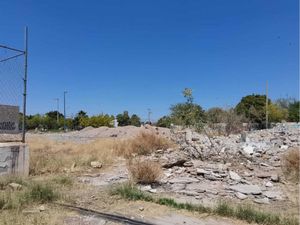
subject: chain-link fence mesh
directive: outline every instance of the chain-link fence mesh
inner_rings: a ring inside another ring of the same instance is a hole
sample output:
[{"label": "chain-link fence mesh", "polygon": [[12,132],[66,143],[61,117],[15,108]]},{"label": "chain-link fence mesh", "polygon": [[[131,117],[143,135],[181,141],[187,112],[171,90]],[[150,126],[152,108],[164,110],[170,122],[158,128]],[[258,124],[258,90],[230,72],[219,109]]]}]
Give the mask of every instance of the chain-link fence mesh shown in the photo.
[{"label": "chain-link fence mesh", "polygon": [[24,59],[25,55],[21,51],[9,49],[5,47],[0,46],[0,142],[18,141],[22,141],[22,122],[23,100],[23,93],[24,63]]}]

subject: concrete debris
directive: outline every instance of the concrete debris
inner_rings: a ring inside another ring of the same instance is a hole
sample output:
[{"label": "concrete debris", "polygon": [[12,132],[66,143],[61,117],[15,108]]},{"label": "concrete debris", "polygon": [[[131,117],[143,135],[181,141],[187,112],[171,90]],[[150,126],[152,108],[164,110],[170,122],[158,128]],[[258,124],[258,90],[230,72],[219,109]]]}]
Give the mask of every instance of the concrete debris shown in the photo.
[{"label": "concrete debris", "polygon": [[238,199],[243,200],[247,199],[248,197],[248,196],[242,193],[238,192],[236,192],[235,195]]},{"label": "concrete debris", "polygon": [[243,194],[245,194],[250,195],[248,194],[258,195],[262,193],[262,192],[261,188],[257,185],[250,185],[238,184],[240,185],[235,185],[230,187],[231,190],[239,192]]},{"label": "concrete debris", "polygon": [[90,163],[91,167],[96,168],[101,168],[102,167],[102,163],[101,163],[98,161],[93,161]]},{"label": "concrete debris", "polygon": [[270,203],[268,198],[257,198],[259,199],[255,199],[254,202],[260,204],[269,204]]},{"label": "concrete debris", "polygon": [[[287,199],[287,193],[282,188],[284,184],[284,178],[282,181],[281,159],[283,154],[291,147],[299,147],[298,134],[297,126],[286,125],[281,124],[271,129],[245,132],[240,135],[218,136],[209,137],[205,134],[200,134],[190,129],[178,130],[170,130],[170,137],[178,146],[165,150],[158,150],[146,156],[138,156],[143,159],[157,162],[161,164],[163,171],[160,184],[150,185],[141,185],[140,189],[147,192],[154,193],[162,193],[175,194],[179,198],[185,198],[196,201],[200,199],[204,202],[211,202],[217,199],[235,199],[239,201],[250,200],[258,204],[267,204],[274,201],[279,201]],[[121,176],[109,177],[102,175],[94,179],[90,179],[90,183],[94,184],[93,180],[97,180],[97,185],[119,183],[128,180],[128,174],[120,167],[119,174],[126,173]]]},{"label": "concrete debris", "polygon": [[239,181],[241,180],[241,178],[238,174],[233,171],[229,171],[229,175],[232,180]]}]

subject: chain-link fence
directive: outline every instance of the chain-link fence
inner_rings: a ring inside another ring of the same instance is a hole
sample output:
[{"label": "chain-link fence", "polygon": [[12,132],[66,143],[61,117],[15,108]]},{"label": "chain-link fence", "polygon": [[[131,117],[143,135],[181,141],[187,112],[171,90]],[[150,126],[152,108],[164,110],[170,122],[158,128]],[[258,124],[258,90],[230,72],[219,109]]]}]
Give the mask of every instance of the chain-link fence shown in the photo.
[{"label": "chain-link fence", "polygon": [[24,85],[24,80],[25,70],[24,64],[26,55],[24,51],[1,45],[0,46],[0,142],[24,141],[23,134],[23,125]]}]

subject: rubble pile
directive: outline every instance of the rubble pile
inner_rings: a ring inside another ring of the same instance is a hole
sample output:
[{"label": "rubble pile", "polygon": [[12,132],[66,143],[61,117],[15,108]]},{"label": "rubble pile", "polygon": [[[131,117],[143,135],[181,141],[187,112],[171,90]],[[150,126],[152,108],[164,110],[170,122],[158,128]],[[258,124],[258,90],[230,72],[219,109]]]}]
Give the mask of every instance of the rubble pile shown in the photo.
[{"label": "rubble pile", "polygon": [[283,153],[287,151],[290,147],[299,147],[300,145],[298,138],[299,130],[298,124],[281,124],[271,129],[254,131],[237,135],[210,137],[192,131],[188,129],[175,133],[176,141],[179,147],[174,149],[160,150],[147,157],[151,160],[160,162],[164,169],[164,176],[159,186],[155,187],[143,187],[152,192],[165,192],[174,193],[187,196],[191,196],[197,199],[214,199],[218,197],[243,200],[247,199],[259,204],[267,204],[273,201],[281,201],[287,198],[282,188],[284,184],[282,177],[281,166],[280,160]]}]

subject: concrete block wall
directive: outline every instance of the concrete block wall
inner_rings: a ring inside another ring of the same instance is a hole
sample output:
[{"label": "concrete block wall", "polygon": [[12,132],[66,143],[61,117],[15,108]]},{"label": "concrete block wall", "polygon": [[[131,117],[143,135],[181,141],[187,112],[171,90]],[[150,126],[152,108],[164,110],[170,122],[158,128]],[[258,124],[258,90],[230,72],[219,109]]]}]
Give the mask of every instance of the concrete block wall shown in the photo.
[{"label": "concrete block wall", "polygon": [[28,145],[23,143],[16,142],[14,143],[0,143],[0,176],[5,175],[13,175],[28,176],[29,174],[29,149]]}]

